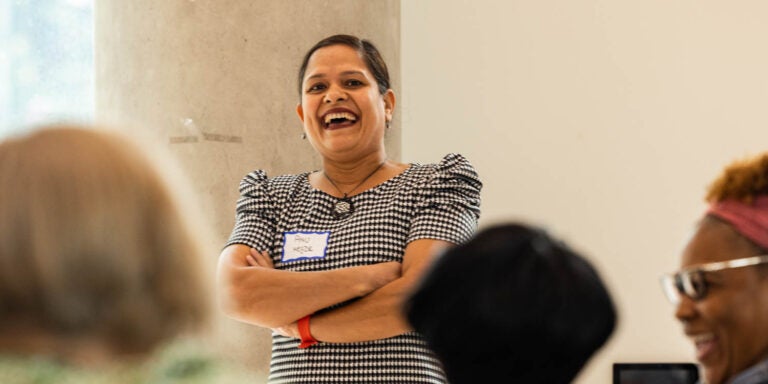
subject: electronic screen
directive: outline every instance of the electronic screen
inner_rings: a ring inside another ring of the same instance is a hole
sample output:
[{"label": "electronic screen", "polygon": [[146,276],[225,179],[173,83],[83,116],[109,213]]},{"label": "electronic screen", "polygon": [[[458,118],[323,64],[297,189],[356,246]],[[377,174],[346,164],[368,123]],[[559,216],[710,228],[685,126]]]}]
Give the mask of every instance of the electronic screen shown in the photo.
[{"label": "electronic screen", "polygon": [[697,365],[691,363],[614,363],[613,368],[613,384],[698,384],[699,376]]}]

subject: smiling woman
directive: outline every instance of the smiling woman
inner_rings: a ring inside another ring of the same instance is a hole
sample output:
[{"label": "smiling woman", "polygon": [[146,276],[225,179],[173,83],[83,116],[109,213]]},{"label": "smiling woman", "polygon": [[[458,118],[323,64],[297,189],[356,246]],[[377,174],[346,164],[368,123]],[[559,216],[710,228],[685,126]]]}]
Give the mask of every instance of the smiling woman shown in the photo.
[{"label": "smiling woman", "polygon": [[296,109],[307,138],[322,160],[322,170],[268,178],[263,170],[246,175],[240,186],[241,197],[237,204],[237,223],[219,261],[220,291],[227,314],[246,323],[274,329],[270,383],[305,383],[328,382],[446,383],[441,366],[420,335],[412,331],[401,313],[402,302],[440,249],[466,241],[474,233],[479,215],[481,183],[471,164],[460,155],[449,154],[436,164],[404,164],[388,158],[383,140],[395,110],[395,93],[390,87],[388,71],[377,49],[370,42],[346,35],[335,35],[321,41],[307,52],[299,73],[300,102]]},{"label": "smiling woman", "polygon": [[[376,81],[380,77],[389,75],[377,75],[374,70],[368,70],[368,62],[378,62],[378,60],[365,60],[358,50],[348,45],[337,44],[323,47],[314,51],[309,57],[302,72],[306,74],[300,103],[297,107],[297,112],[304,125],[307,136],[313,146],[323,158],[332,162],[331,167],[340,168],[334,163],[365,162],[374,169],[386,159],[383,141],[385,130],[391,120],[395,104],[394,92],[388,88],[388,81]],[[327,173],[340,173],[324,165],[325,174],[329,180],[333,180]],[[401,164],[392,164],[397,174],[406,167]],[[359,129],[344,129],[359,125]],[[336,178],[348,176],[339,174]]]},{"label": "smiling woman", "polygon": [[757,157],[730,165],[711,188],[707,197],[711,205],[682,254],[682,271],[665,277],[668,296],[677,306],[675,314],[695,347],[697,360],[701,363],[707,383],[756,384],[768,382],[768,308],[768,269],[765,264],[768,251],[768,153]]}]

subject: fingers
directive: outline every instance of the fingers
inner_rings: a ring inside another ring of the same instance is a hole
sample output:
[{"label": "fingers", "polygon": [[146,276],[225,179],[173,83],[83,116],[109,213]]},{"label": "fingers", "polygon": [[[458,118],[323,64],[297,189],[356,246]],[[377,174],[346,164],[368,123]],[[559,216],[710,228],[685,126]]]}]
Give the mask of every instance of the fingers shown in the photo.
[{"label": "fingers", "polygon": [[295,338],[301,338],[300,334],[299,334],[297,322],[293,322],[293,323],[270,329],[274,332],[283,336]]},{"label": "fingers", "polygon": [[272,261],[267,251],[259,251],[254,248],[250,248],[250,253],[247,257],[248,263],[252,266],[258,266],[266,268],[275,268]]},{"label": "fingers", "polygon": [[286,337],[290,337],[290,336],[285,328],[286,327],[279,327],[277,328],[273,328],[271,329],[273,332]]},{"label": "fingers", "polygon": [[261,254],[269,268],[274,268],[273,260],[272,259],[269,255],[267,251],[262,251]]}]

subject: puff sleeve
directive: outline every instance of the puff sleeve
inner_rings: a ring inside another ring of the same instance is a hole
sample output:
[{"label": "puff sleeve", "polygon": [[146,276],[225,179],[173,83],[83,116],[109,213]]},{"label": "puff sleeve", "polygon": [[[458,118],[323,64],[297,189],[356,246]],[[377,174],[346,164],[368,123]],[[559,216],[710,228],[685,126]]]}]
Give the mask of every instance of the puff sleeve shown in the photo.
[{"label": "puff sleeve", "polygon": [[465,157],[458,154],[449,154],[444,157],[440,163],[434,165],[434,170],[425,179],[416,192],[416,212],[411,225],[408,242],[424,238],[442,240],[458,244],[468,240],[473,234],[476,229],[480,213],[480,193],[482,184],[474,168]]},{"label": "puff sleeve", "polygon": [[275,218],[273,202],[269,189],[268,178],[265,171],[258,170],[248,174],[239,184],[240,197],[236,205],[236,224],[225,247],[234,244],[243,244],[261,250],[266,250],[271,246],[272,236],[275,229]]}]

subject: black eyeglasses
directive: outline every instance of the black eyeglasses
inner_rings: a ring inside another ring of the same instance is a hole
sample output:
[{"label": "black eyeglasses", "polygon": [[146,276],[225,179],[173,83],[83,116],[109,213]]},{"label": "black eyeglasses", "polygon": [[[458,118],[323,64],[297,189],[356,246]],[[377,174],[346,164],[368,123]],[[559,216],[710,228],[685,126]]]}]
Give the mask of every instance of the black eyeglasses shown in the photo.
[{"label": "black eyeglasses", "polygon": [[712,263],[703,264],[684,269],[678,272],[664,275],[661,278],[662,287],[667,298],[673,305],[679,303],[681,295],[684,295],[695,301],[703,299],[707,293],[707,284],[704,277],[706,273],[761,264],[768,263],[768,255],[757,256]]}]

